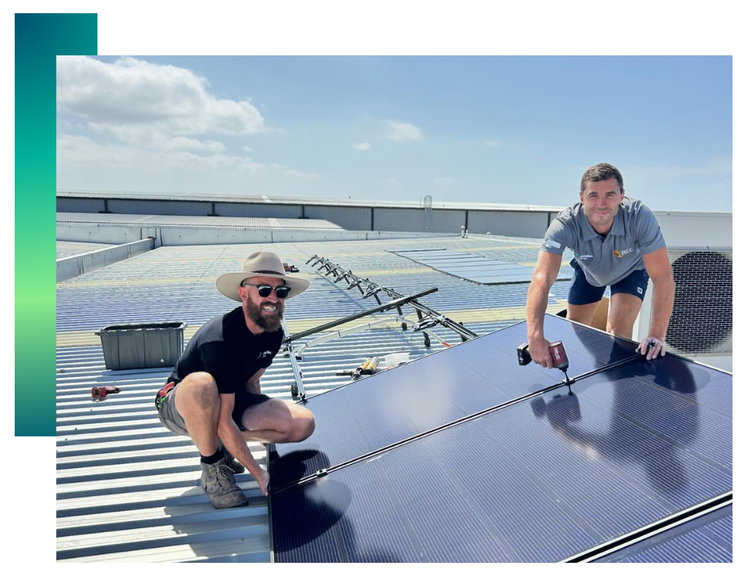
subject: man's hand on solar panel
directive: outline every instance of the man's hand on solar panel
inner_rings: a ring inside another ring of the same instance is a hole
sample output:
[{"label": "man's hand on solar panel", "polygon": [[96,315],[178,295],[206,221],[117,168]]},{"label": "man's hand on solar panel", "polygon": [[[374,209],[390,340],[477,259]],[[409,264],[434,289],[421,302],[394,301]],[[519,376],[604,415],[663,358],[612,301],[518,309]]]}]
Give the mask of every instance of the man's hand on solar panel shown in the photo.
[{"label": "man's hand on solar panel", "polygon": [[652,360],[660,355],[663,357],[666,353],[665,345],[662,339],[652,335],[647,336],[649,337],[644,338],[636,349],[641,355],[646,355],[646,360]]}]

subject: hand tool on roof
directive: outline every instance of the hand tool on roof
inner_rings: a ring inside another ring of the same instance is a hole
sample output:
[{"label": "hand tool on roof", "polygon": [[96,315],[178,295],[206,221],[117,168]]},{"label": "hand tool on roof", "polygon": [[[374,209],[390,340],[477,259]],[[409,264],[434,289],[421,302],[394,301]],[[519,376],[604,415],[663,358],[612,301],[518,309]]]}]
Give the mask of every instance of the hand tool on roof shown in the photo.
[{"label": "hand tool on roof", "polygon": [[[553,367],[560,369],[565,374],[565,383],[570,388],[571,381],[568,377],[567,371],[569,366],[569,361],[562,342],[557,341],[550,344],[549,349],[550,355],[553,361]],[[528,343],[524,343],[517,348],[518,361],[519,365],[523,366],[529,364],[532,360],[528,348]]]},{"label": "hand tool on roof", "polygon": [[112,386],[96,386],[91,388],[92,400],[93,401],[99,402],[105,400],[108,394],[115,394],[120,392],[120,388]]},{"label": "hand tool on roof", "polygon": [[363,375],[370,375],[375,373],[377,369],[377,366],[380,360],[377,356],[372,358],[366,358],[364,362],[359,367],[354,370],[348,370],[336,372],[336,376],[350,376],[352,380],[356,380]]},{"label": "hand tool on roof", "polygon": [[380,361],[380,357],[373,357],[365,366],[363,370],[363,374],[368,375],[374,374],[377,370],[377,367]]}]

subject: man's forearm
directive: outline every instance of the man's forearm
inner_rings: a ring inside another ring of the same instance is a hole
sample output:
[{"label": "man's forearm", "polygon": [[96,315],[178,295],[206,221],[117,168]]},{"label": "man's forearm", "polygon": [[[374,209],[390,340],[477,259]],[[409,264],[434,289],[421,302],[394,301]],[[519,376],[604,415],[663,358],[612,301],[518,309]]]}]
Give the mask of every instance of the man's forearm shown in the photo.
[{"label": "man's forearm", "polygon": [[649,330],[649,334],[664,340],[673,309],[675,290],[675,285],[671,276],[663,278],[654,281],[654,292],[653,296],[651,322]]},{"label": "man's forearm", "polygon": [[544,280],[538,279],[532,279],[528,294],[527,303],[527,319],[528,335],[529,339],[540,338],[544,336],[543,330],[544,320],[544,316],[548,303],[549,287]]},{"label": "man's forearm", "polygon": [[242,465],[244,465],[251,474],[255,475],[262,471],[262,469],[252,455],[242,434],[236,424],[233,421],[229,423],[219,423],[218,431],[218,435],[226,448]]}]

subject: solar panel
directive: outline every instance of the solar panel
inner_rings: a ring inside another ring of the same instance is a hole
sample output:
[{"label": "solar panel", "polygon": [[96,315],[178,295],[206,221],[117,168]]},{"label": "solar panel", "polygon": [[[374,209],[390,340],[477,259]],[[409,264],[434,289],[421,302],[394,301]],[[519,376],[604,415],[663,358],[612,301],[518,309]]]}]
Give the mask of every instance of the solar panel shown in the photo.
[{"label": "solar panel", "polygon": [[[279,487],[333,465],[343,463],[516,398],[557,384],[564,378],[561,371],[518,365],[516,347],[526,341],[526,323],[519,324],[429,356],[397,369],[387,371],[349,386],[330,391],[310,399],[306,406],[316,415],[316,430],[310,438],[300,443],[277,446],[271,456],[270,466],[275,486]],[[569,375],[584,373],[634,355],[635,345],[629,341],[600,336],[596,331],[547,314],[545,322],[545,334],[553,340],[562,338],[571,364]]]},{"label": "solar panel", "polygon": [[[394,250],[390,252],[413,261],[450,275],[480,284],[486,285],[520,283],[530,282],[534,268],[492,259],[471,253],[441,249],[433,249],[431,250]],[[557,280],[570,280],[570,276],[559,275]]]},{"label": "solar panel", "polygon": [[[397,369],[311,399],[307,404],[316,416],[316,433],[305,443],[273,447],[270,462],[272,489],[270,504],[275,561],[559,561],[580,554],[731,491],[731,376],[672,356],[648,363],[640,357],[629,363],[615,363],[634,355],[634,344],[549,315],[545,319],[545,332],[563,341],[571,361],[571,376],[605,367],[574,382],[571,395],[566,387],[549,388],[560,376],[559,371],[515,364],[515,347],[526,338],[523,323],[430,356]],[[304,476],[321,469],[317,478]]]}]

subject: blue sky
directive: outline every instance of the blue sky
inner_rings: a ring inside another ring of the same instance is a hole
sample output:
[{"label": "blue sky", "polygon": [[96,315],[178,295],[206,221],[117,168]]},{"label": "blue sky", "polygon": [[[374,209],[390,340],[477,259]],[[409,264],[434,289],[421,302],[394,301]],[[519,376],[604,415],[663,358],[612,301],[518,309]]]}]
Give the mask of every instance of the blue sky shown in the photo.
[{"label": "blue sky", "polygon": [[602,160],[615,164],[624,173],[626,193],[659,210],[731,210],[732,106],[732,63],[729,57],[128,57],[58,57],[58,189],[201,192],[416,202],[429,193],[435,202],[487,202],[565,206],[577,198],[579,178],[587,167]]}]

